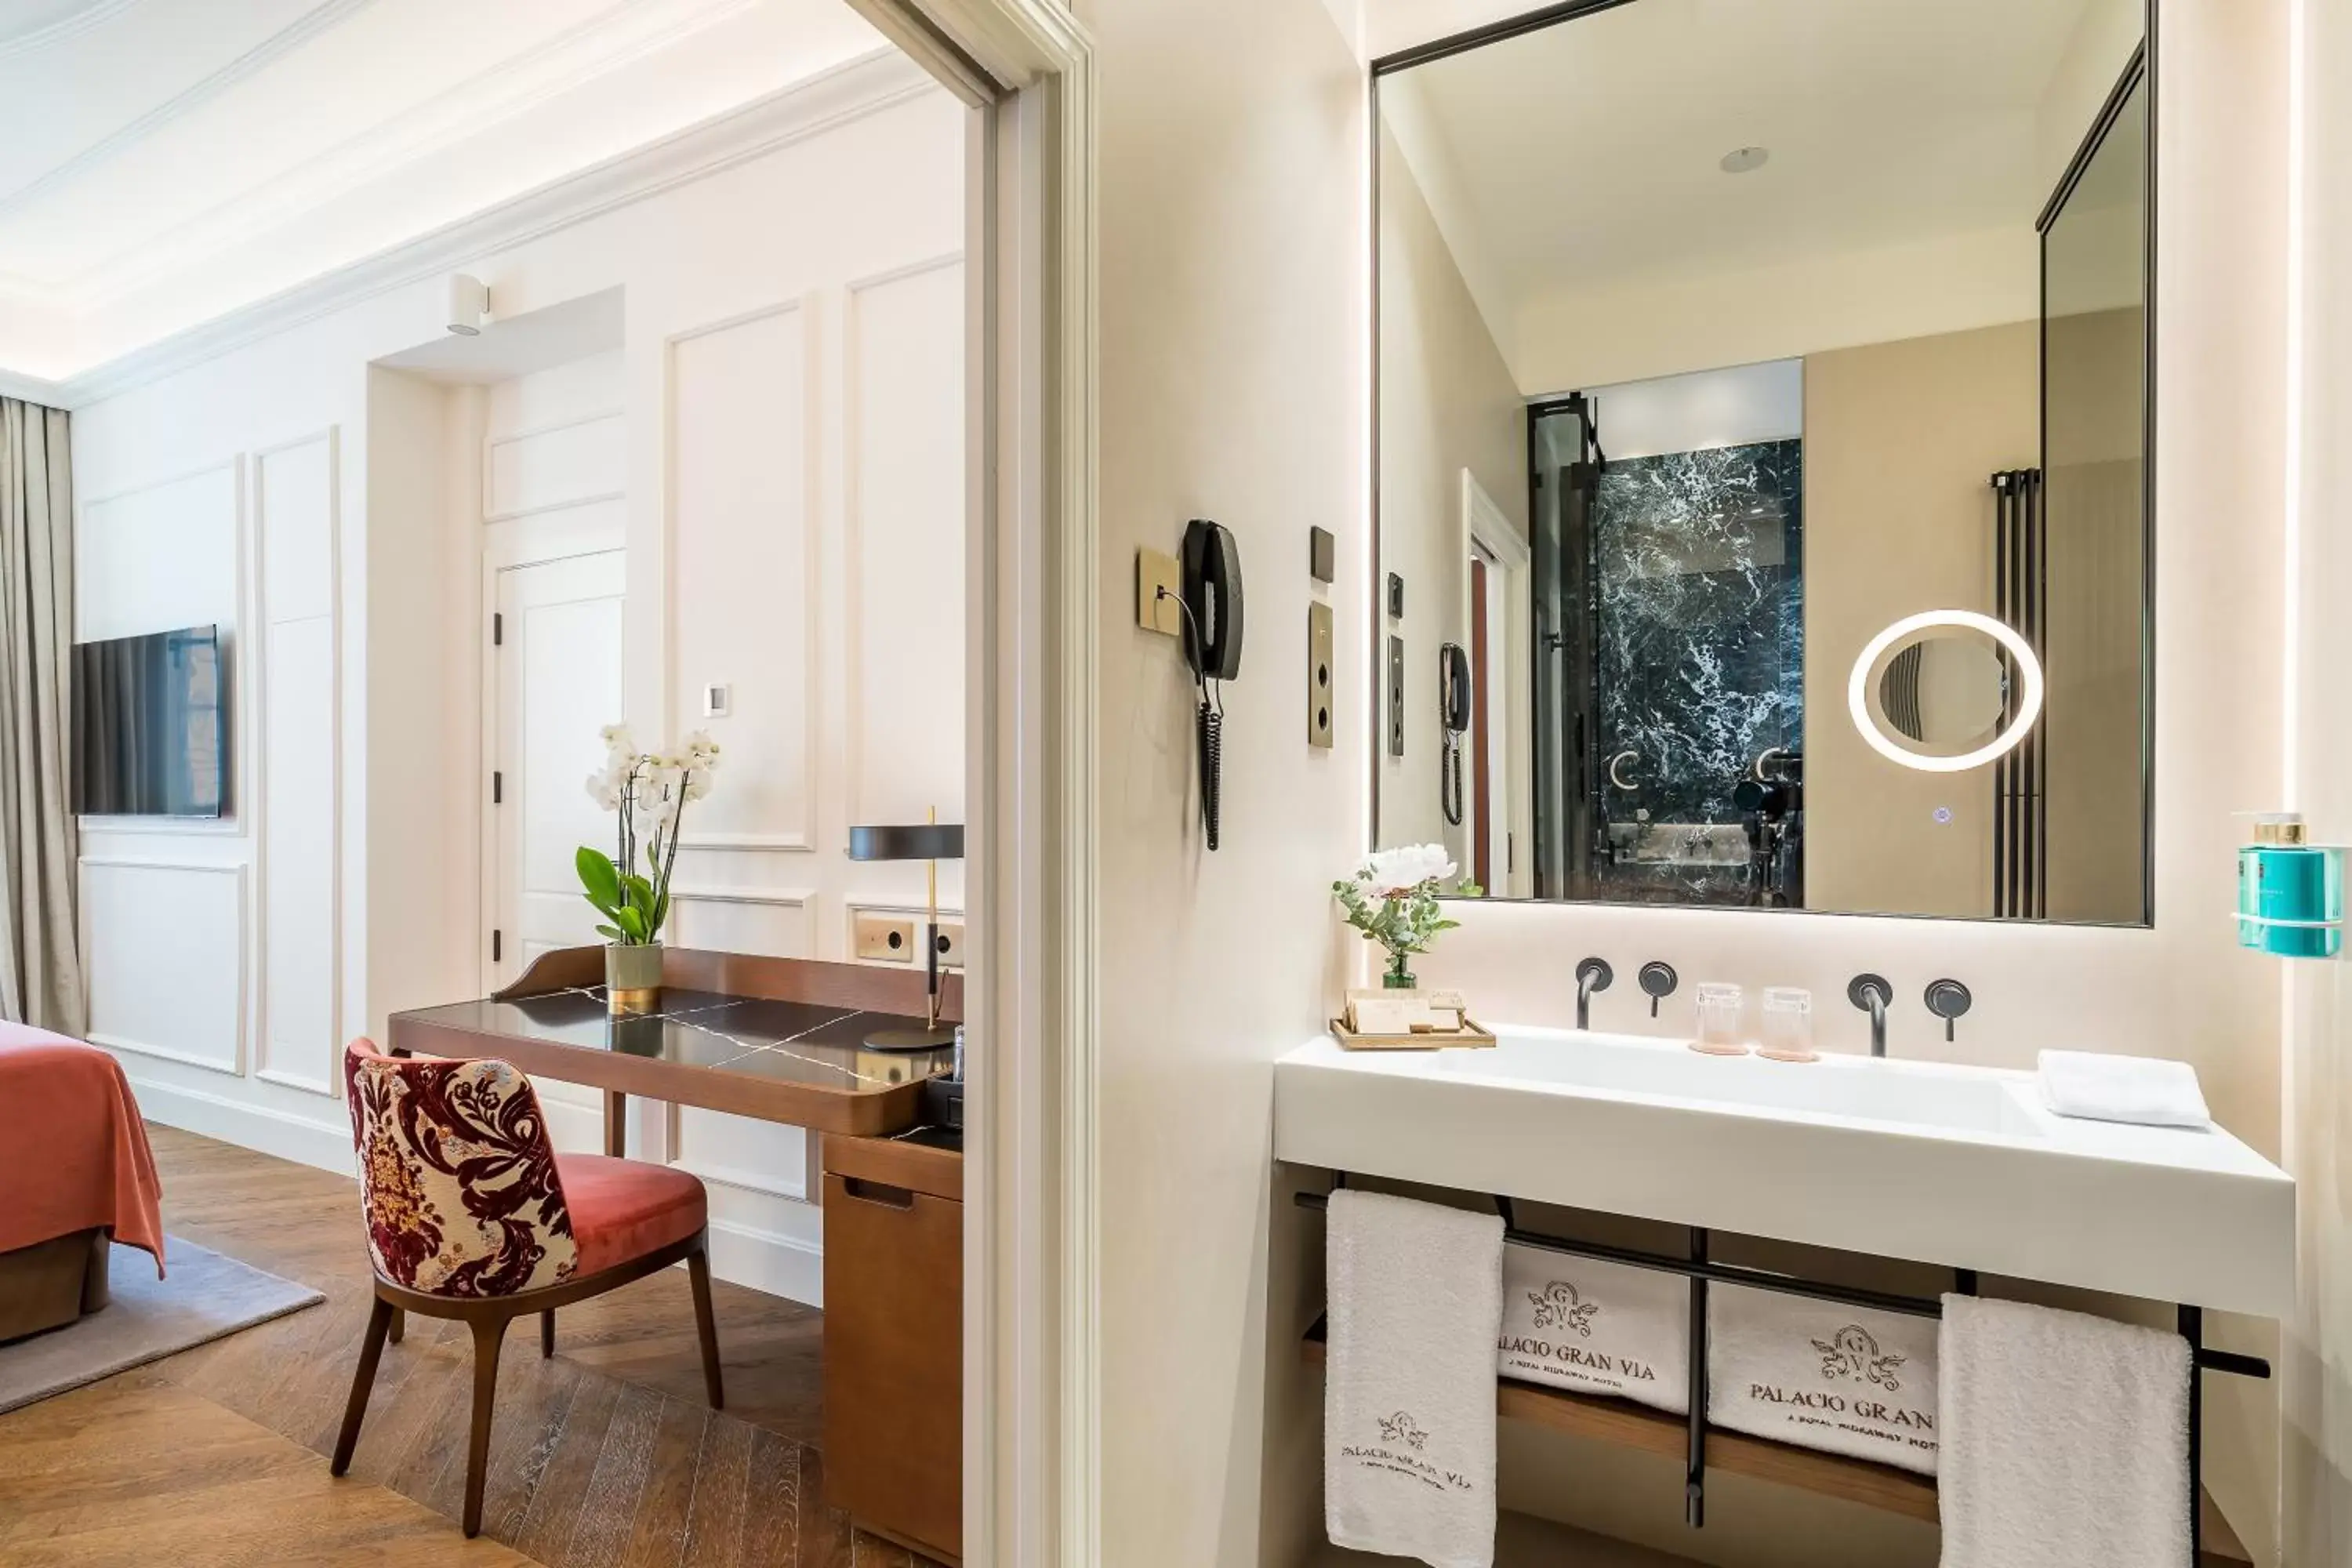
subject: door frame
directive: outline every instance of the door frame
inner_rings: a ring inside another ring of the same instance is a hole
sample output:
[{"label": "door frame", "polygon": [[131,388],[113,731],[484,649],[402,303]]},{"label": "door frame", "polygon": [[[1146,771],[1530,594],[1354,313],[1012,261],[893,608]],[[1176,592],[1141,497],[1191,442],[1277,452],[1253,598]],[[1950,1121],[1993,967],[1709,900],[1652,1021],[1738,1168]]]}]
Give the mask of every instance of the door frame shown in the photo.
[{"label": "door frame", "polygon": [[967,211],[968,545],[967,1013],[980,1043],[967,1099],[964,1334],[964,1556],[969,1568],[1089,1568],[1098,1560],[1099,1337],[1097,1311],[1097,565],[1096,68],[1092,43],[1063,0],[850,0],[850,4],[969,106]]},{"label": "door frame", "polygon": [[[1496,594],[1507,610],[1499,624],[1489,616],[1487,659],[1489,669],[1499,669],[1506,700],[1512,698],[1510,670],[1532,671],[1532,655],[1526,593],[1531,556],[1528,544],[1512,527],[1507,515],[1465,466],[1461,470],[1455,559],[1462,561],[1460,625],[1471,625],[1470,576],[1466,564],[1474,547],[1489,560],[1489,574],[1502,579]],[[1491,740],[1501,748],[1504,765],[1496,772],[1503,786],[1497,814],[1507,845],[1507,864],[1515,858],[1516,837],[1521,831],[1520,815],[1510,792],[1512,741],[1506,710],[1502,726]],[[1487,896],[1508,896],[1509,869],[1502,872],[1507,889],[1501,895],[1489,886]],[[1480,827],[1492,846],[1496,837],[1492,826],[1482,821]],[[1475,695],[1483,710],[1491,707],[1483,689]]]}]

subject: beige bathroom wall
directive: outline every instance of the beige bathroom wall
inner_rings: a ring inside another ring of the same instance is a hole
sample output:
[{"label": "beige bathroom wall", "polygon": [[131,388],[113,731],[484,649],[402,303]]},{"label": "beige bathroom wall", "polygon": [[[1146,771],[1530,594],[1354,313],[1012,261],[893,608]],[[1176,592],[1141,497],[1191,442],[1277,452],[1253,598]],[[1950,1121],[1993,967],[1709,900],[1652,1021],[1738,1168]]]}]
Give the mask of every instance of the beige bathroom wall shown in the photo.
[{"label": "beige bathroom wall", "polygon": [[1936,774],[1895,768],[1866,745],[1848,717],[1847,679],[1863,647],[1893,620],[1922,610],[1957,608],[1992,613],[1993,498],[1987,480],[1995,470],[2035,465],[2039,447],[2039,328],[2028,321],[1808,355],[1804,377],[1806,903],[1814,909],[1985,916],[1991,911],[1992,795],[1989,774]]},{"label": "beige bathroom wall", "polygon": [[[2299,625],[2295,659],[2301,686],[2294,741],[2299,803],[2321,842],[2352,843],[2352,709],[2344,693],[2352,658],[2352,300],[2342,282],[2352,268],[2352,98],[2340,86],[2352,79],[2352,13],[2315,0],[2305,6],[2307,100],[2302,304],[2305,321]],[[2291,1010],[2285,1026],[2285,1163],[2298,1181],[2302,1246],[2298,1310],[2284,1339],[2282,1376],[2285,1561],[2294,1568],[2317,1568],[2352,1562],[2352,967],[2340,961],[2290,965]]]},{"label": "beige bathroom wall", "polygon": [[[1598,952],[1626,976],[1645,959],[1664,958],[1680,969],[1685,989],[1654,1025],[1637,989],[1623,982],[1594,1001],[1595,1026],[1646,1032],[1688,1027],[1690,985],[1700,979],[1807,985],[1816,994],[1824,1042],[1834,1049],[1866,1049],[1867,1020],[1842,1001],[1848,979],[1864,968],[1890,976],[1897,995],[1889,1035],[1895,1055],[2030,1067],[2041,1047],[2084,1047],[2180,1058],[2196,1065],[2219,1119],[2261,1150],[2279,1150],[2280,982],[2276,962],[2237,949],[2230,921],[2239,826],[2229,817],[2280,794],[2284,198],[2286,0],[2163,0],[2158,68],[2159,227],[2155,928],[2138,931],[1629,907],[1461,906],[1462,926],[1418,967],[1425,983],[1462,985],[1486,1016],[1555,1021],[1571,1014],[1576,960]],[[2266,1551],[2275,1535],[2277,1384],[2208,1380],[2207,1480],[2248,1543]],[[1919,1000],[1927,983],[1945,974],[1968,982],[1977,1000],[1950,1045]],[[2260,1353],[2275,1353],[2275,1326],[2226,1318],[2210,1325],[2215,1339]],[[2337,1520],[2345,1520],[2342,1456],[2352,1453],[2339,1359],[2333,1411]],[[2345,709],[2331,691],[2326,721],[2342,731]],[[2343,1320],[2349,1291],[2320,1303]],[[2338,687],[2348,661],[2327,665]]]},{"label": "beige bathroom wall", "polygon": [[[1270,1154],[1272,1058],[1319,1027],[1347,955],[1330,917],[1328,886],[1366,847],[1369,259],[1364,83],[1350,47],[1319,0],[1084,0],[1075,8],[1099,49],[1100,417],[1098,1251],[1100,1555],[1104,1568],[1248,1568],[1304,1563],[1319,1535],[1319,1405],[1296,1342],[1320,1286],[1299,1277],[1314,1254],[1301,1216],[1276,1190]],[[1196,822],[1192,683],[1176,644],[1133,626],[1135,550],[1173,550],[1193,517],[1219,520],[1237,536],[1248,590],[1242,671],[1225,689],[1223,847],[1208,853]],[[1338,745],[1309,747],[1304,716],[1308,605],[1327,596],[1338,619]],[[1338,585],[1323,591],[1307,573],[1310,524],[1338,535]]]},{"label": "beige bathroom wall", "polygon": [[[1374,741],[1381,762],[1381,837],[1384,846],[1444,841],[1468,875],[1472,811],[1459,827],[1445,822],[1440,791],[1439,647],[1447,641],[1469,647],[1467,563],[1459,550],[1463,470],[1473,473],[1524,544],[1528,530],[1528,432],[1525,403],[1431,212],[1411,163],[1391,132],[1381,129],[1380,171],[1380,507],[1382,572],[1404,578],[1406,614],[1401,620],[1383,620],[1384,634],[1402,636],[1405,646],[1405,751],[1402,758],[1390,755],[1384,730]],[[1503,626],[1491,627],[1490,658],[1498,669],[1507,666]],[[1492,781],[1498,794],[1524,770],[1504,768]],[[1465,758],[1465,795],[1472,788]]]}]

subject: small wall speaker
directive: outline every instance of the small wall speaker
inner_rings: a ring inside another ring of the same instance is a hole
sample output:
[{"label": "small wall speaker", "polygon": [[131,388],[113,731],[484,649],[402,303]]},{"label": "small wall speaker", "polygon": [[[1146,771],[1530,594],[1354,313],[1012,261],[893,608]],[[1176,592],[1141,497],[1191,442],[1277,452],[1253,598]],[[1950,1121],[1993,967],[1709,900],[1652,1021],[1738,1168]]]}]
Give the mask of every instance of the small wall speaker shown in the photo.
[{"label": "small wall speaker", "polygon": [[450,332],[469,337],[478,335],[488,315],[489,302],[487,286],[469,274],[451,274],[447,288],[446,330]]}]

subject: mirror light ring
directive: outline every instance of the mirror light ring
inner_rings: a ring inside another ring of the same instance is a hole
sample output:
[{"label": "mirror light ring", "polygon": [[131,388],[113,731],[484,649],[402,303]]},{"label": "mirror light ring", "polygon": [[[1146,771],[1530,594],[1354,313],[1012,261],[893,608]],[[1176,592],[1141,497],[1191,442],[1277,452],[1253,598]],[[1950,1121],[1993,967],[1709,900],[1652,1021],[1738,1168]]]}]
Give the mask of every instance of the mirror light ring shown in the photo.
[{"label": "mirror light ring", "polygon": [[[1860,734],[1877,752],[1902,766],[1932,773],[1960,773],[1991,763],[2021,743],[2038,720],[2043,701],[2044,679],[2039,658],[2021,635],[2003,622],[1978,612],[1952,609],[1923,612],[1899,619],[1877,634],[1863,649],[1851,672],[1848,688],[1850,713]],[[1940,628],[1974,630],[1992,638],[2010,654],[2021,689],[2016,717],[1984,746],[1953,756],[1925,755],[1904,749],[1885,734],[1870,713],[1867,700],[1868,677],[1883,653],[1917,632]]]}]

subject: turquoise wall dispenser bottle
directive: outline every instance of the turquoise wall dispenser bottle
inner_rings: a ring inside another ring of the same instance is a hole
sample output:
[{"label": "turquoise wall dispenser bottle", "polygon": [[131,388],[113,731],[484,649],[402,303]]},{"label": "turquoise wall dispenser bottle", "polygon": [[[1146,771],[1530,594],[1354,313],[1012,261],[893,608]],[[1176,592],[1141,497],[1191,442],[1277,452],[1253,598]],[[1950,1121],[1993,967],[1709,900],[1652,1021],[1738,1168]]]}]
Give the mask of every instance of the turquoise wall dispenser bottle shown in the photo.
[{"label": "turquoise wall dispenser bottle", "polygon": [[2304,820],[2295,813],[2257,813],[2252,840],[2240,850],[2238,918],[2241,946],[2291,958],[2330,958],[2341,952],[2344,921],[2343,847],[2307,844]]}]

